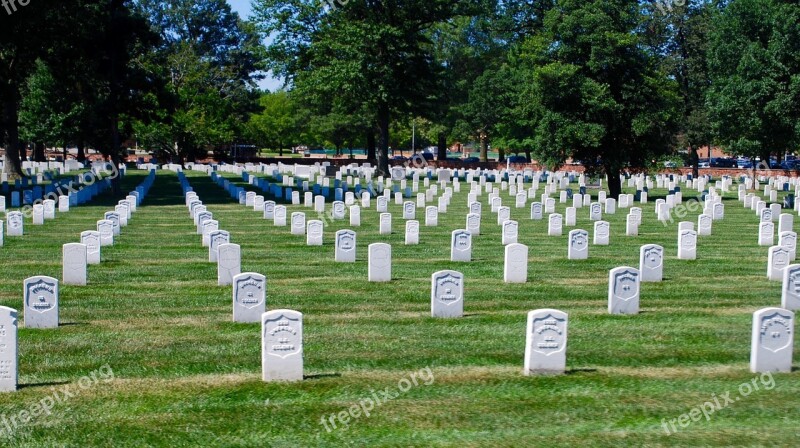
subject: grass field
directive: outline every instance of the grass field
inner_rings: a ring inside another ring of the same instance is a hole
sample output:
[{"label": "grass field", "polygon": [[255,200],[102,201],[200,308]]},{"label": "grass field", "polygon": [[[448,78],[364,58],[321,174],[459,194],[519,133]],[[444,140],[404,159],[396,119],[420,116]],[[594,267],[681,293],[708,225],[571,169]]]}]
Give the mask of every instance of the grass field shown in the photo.
[{"label": "grass field", "polygon": [[[699,238],[697,261],[676,260],[678,221],[665,226],[656,220],[653,202],[667,191],[652,189],[638,237],[624,237],[626,209],[603,217],[611,223],[611,246],[590,246],[589,261],[567,261],[567,236],[546,237],[547,220],[530,221],[528,208],[514,209],[512,198],[503,195],[520,227],[520,242],[530,247],[528,284],[504,284],[501,236],[485,195],[481,236],[474,238],[473,263],[450,263],[450,232],[465,225],[467,188],[455,194],[447,213],[439,216],[439,228],[421,227],[420,246],[403,246],[402,207],[392,204],[394,235],[379,236],[376,207],[362,211],[357,264],[333,263],[334,231],[350,227],[345,219],[326,227],[324,247],[306,247],[305,241],[234,201],[204,173],[186,172],[189,181],[220,224],[242,248],[242,269],[267,275],[268,309],[291,308],[305,313],[305,381],[289,384],[261,382],[259,324],[234,324],[231,320],[231,287],[216,287],[216,271],[189,218],[175,173],[160,171],[151,192],[113,247],[103,248],[103,263],[89,268],[89,287],[61,286],[61,326],[56,330],[25,330],[20,316],[20,391],[0,396],[0,443],[4,446],[156,446],[297,447],[316,446],[463,447],[578,446],[793,446],[800,436],[800,383],[797,372],[773,375],[771,383],[748,371],[752,312],[766,306],[780,306],[780,283],[766,281],[766,247],[757,247],[757,217],[728,193],[724,220],[714,222],[713,235]],[[0,251],[0,304],[22,310],[22,280],[31,275],[61,276],[61,244],[74,242],[119,200],[108,194],[36,228],[27,219],[24,238],[7,237]],[[526,312],[539,308],[558,308],[570,314],[566,376],[523,377]],[[653,242],[665,246],[664,282],[641,285],[641,315],[613,317],[607,313],[607,270],[622,265],[638,266],[638,247]],[[465,318],[450,320],[430,318],[430,275],[447,267],[460,270],[466,277]],[[393,244],[393,282],[386,284],[367,283],[366,246],[376,241]],[[728,393],[733,402],[669,435],[661,425]],[[329,418],[387,390],[397,397],[344,424],[339,417]],[[4,422],[56,394],[61,398],[50,411],[8,430]],[[130,170],[122,189],[129,192],[146,174]],[[580,208],[576,227],[592,231],[588,208]],[[400,387],[414,375],[425,379],[401,394]],[[81,377],[100,371],[106,380],[82,381]],[[748,394],[740,393],[742,383],[760,386]]]}]

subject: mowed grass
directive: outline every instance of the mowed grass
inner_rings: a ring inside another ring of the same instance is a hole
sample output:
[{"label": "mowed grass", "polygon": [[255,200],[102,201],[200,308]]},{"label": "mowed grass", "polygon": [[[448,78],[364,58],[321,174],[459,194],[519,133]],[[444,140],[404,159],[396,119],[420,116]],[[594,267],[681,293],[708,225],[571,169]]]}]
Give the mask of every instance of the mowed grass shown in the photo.
[{"label": "mowed grass", "polygon": [[[341,446],[439,447],[751,445],[792,446],[800,435],[800,385],[797,372],[774,375],[772,386],[741,396],[739,386],[757,377],[748,370],[752,311],[780,304],[780,283],[766,281],[766,248],[757,246],[758,217],[728,193],[724,220],[714,222],[713,235],[699,238],[697,261],[676,260],[678,220],[666,226],[656,220],[653,202],[667,191],[652,190],[638,237],[624,237],[626,209],[603,217],[611,223],[611,246],[591,246],[589,261],[567,261],[567,236],[546,237],[547,221],[530,221],[528,208],[515,209],[506,191],[502,199],[520,225],[520,242],[530,246],[529,283],[504,285],[500,229],[483,193],[482,235],[475,237],[472,263],[450,263],[450,231],[465,227],[467,187],[455,195],[437,228],[421,227],[420,246],[404,246],[402,208],[391,201],[394,234],[379,236],[376,207],[362,211],[357,264],[334,263],[334,232],[349,227],[348,219],[326,226],[324,247],[306,247],[305,237],[293,236],[232,199],[204,173],[186,172],[189,181],[220,224],[242,248],[242,268],[268,276],[268,308],[292,308],[304,313],[306,380],[298,383],[262,383],[259,324],[233,324],[230,287],[216,287],[216,272],[188,214],[175,173],[159,172],[153,189],[113,247],[103,247],[103,263],[89,268],[89,287],[61,286],[61,326],[56,330],[25,330],[20,312],[20,391],[0,396],[0,431],[5,429],[2,417],[16,416],[62,388],[80,392],[1,436],[3,446],[209,446],[252,447]],[[22,310],[22,280],[35,274],[61,278],[61,247],[91,228],[120,199],[108,193],[39,227],[26,220],[25,237],[7,237],[0,253],[0,304]],[[523,377],[526,312],[539,308],[557,308],[569,313],[568,375]],[[638,266],[639,246],[653,242],[665,246],[665,282],[641,285],[641,315],[613,316],[607,314],[608,269],[623,265]],[[465,318],[444,320],[430,318],[430,276],[439,269],[458,269],[466,275]],[[367,283],[367,244],[385,241],[393,246],[393,282]],[[741,399],[668,435],[662,424],[727,393]],[[337,419],[330,433],[320,421],[345,410],[389,388],[398,397],[345,424]],[[80,378],[108,364],[115,380],[80,388]],[[428,370],[434,378],[400,393],[401,383]],[[123,194],[142,181],[146,173],[131,170],[123,182]],[[580,208],[576,227],[592,231],[588,208]],[[299,206],[289,206],[289,212],[304,211],[311,220],[316,214]],[[684,188],[685,202],[693,195]],[[556,204],[562,214],[567,204]]]}]

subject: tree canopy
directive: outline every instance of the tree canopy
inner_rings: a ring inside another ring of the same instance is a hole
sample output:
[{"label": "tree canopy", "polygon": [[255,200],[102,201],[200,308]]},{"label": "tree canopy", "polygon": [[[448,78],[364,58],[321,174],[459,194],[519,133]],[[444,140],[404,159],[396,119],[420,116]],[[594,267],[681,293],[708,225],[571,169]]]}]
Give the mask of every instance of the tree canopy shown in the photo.
[{"label": "tree canopy", "polygon": [[[800,140],[800,4],[786,0],[689,0],[680,3],[627,0],[556,0],[516,2],[488,0],[254,0],[252,19],[240,18],[225,0],[40,0],[3,19],[6,32],[0,36],[0,134],[9,168],[17,172],[30,147],[34,159],[43,159],[45,147],[77,146],[79,160],[88,146],[117,162],[124,153],[123,141],[134,139],[162,160],[189,161],[243,142],[282,153],[290,148],[324,146],[352,156],[354,147],[363,148],[382,174],[387,174],[391,150],[416,150],[433,145],[440,160],[448,157],[448,146],[455,144],[477,146],[482,161],[518,153],[551,169],[577,161],[590,172],[608,176],[613,195],[618,189],[621,172],[649,169],[663,157],[682,155],[696,167],[699,147],[717,145],[730,154],[765,159],[797,151]],[[261,91],[257,84],[268,72],[282,80],[283,88],[273,92]]]}]

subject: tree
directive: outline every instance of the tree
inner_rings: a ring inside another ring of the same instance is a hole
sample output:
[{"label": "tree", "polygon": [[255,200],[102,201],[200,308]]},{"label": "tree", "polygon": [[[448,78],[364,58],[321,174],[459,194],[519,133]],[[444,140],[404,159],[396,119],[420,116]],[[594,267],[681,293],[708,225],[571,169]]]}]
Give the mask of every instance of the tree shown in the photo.
[{"label": "tree", "polygon": [[710,34],[709,67],[713,79],[708,98],[712,122],[717,141],[730,153],[752,157],[759,156],[768,163],[770,154],[796,150],[800,139],[800,7],[796,2],[776,0],[734,0],[715,16],[715,26]]},{"label": "tree", "polygon": [[149,97],[154,112],[151,117],[133,122],[138,139],[161,155],[181,161],[194,159],[198,156],[205,157],[209,147],[229,143],[244,132],[244,126],[255,104],[255,82],[261,75],[257,74],[261,67],[261,47],[252,24],[242,21],[224,0],[172,0],[168,1],[142,0],[139,4],[140,9],[149,19],[155,32],[161,36],[161,45],[153,48],[143,63],[151,76],[163,81],[163,89],[156,95]]},{"label": "tree", "polygon": [[638,29],[641,19],[638,2],[633,0],[562,0],[557,8],[549,10],[545,15],[542,33],[526,40],[521,49],[520,57],[526,81],[520,100],[525,117],[533,130],[533,141],[541,161],[558,167],[569,159],[582,161],[588,172],[607,175],[610,194],[616,198],[621,190],[621,170],[644,167],[657,155],[667,152],[674,125],[675,107],[674,84],[656,70],[656,58],[644,48]]},{"label": "tree", "polygon": [[263,34],[273,39],[269,46],[270,68],[308,94],[323,99],[337,98],[348,111],[369,111],[368,122],[374,123],[378,131],[377,166],[379,175],[388,175],[388,154],[391,121],[402,114],[421,115],[434,98],[440,72],[431,55],[431,43],[426,34],[433,26],[465,12],[466,0],[353,0],[330,7],[312,0],[257,0],[254,5]]},{"label": "tree", "polygon": [[713,3],[707,0],[690,0],[681,4],[671,3],[668,12],[659,4],[650,7],[647,13],[645,22],[648,43],[654,53],[662,55],[661,62],[661,70],[676,81],[680,115],[676,139],[681,149],[687,150],[692,162],[694,175],[698,176],[699,147],[711,145],[713,138],[706,99],[711,80],[707,59],[708,45],[708,37],[712,24]]},{"label": "tree", "polygon": [[258,142],[270,148],[278,149],[279,155],[283,156],[283,150],[287,144],[293,143],[296,138],[296,109],[289,93],[283,90],[271,93],[267,92],[263,93],[259,99],[260,113],[250,115],[249,126]]}]

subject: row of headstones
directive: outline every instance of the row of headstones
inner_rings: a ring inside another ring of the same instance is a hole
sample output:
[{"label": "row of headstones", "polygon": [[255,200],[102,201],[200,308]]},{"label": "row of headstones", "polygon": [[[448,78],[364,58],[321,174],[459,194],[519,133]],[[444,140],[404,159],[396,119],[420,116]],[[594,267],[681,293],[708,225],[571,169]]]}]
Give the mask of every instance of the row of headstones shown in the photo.
[{"label": "row of headstones", "polygon": [[114,235],[121,235],[121,228],[126,226],[149,191],[155,179],[155,170],[151,172],[140,184],[115,206],[115,211],[104,212],[104,219],[97,221],[96,230],[80,232],[80,243],[69,243],[62,246],[62,280],[64,284],[82,286],[88,284],[88,264],[101,264],[101,247],[114,245]]},{"label": "row of headstones", "polygon": [[[792,366],[794,323],[794,312],[781,308],[764,308],[753,313],[751,345],[750,370],[755,373],[776,372],[791,372]],[[554,374],[566,372],[566,356],[568,315],[562,311],[551,309],[542,309],[529,312],[526,330],[526,344],[524,362],[524,374]],[[619,275],[630,276],[630,272],[624,271]]]},{"label": "row of headstones", "polygon": [[217,262],[217,282],[220,286],[233,285],[232,297],[233,321],[243,323],[258,322],[260,317],[266,310],[266,277],[261,274],[250,272],[241,273],[241,246],[231,243],[229,231],[219,230],[219,224],[213,217],[200,200],[196,192],[192,191],[190,184],[183,174],[179,171],[178,176],[184,193],[185,203],[196,226],[197,233],[202,234],[202,245],[209,247],[209,262]]},{"label": "row of headstones", "polygon": [[[55,328],[59,327],[59,280],[48,276],[35,276],[23,280],[24,327],[38,329]],[[17,311],[7,307],[0,307],[0,391],[16,391],[18,382],[18,362]],[[85,285],[88,244],[72,243],[63,246],[63,284]],[[155,177],[153,172],[134,192],[119,204],[125,208],[127,222],[128,213],[133,212],[149,190]],[[82,242],[86,237],[95,243],[90,245],[97,247],[97,260],[99,264],[99,247],[101,243],[101,232],[82,232]],[[113,233],[111,233],[112,243],[113,245]]]},{"label": "row of headstones", "polygon": [[[261,314],[262,356],[262,380],[267,381],[301,381],[303,377],[303,313],[291,310],[274,310]],[[568,319],[567,313],[553,309],[541,309],[528,312],[527,319],[523,373],[527,375],[544,374],[560,374],[566,372],[566,359]],[[764,308],[753,313],[750,370],[755,373],[774,372],[791,372],[793,348],[794,312],[779,308]],[[434,314],[437,306],[445,312],[457,311],[457,307],[447,310],[448,306],[463,307],[463,277],[454,271],[442,271],[433,275],[432,296]],[[623,267],[611,270],[610,276],[616,276],[624,287],[633,288],[635,269]],[[619,301],[631,296],[631,292],[623,289]],[[456,317],[448,315],[440,317]]]},{"label": "row of headstones", "polygon": [[[56,218],[56,201],[48,199],[41,204],[34,205],[32,211],[33,225],[43,225],[46,220],[51,220]],[[24,214],[19,211],[11,211],[6,214],[7,225],[6,232],[7,236],[24,236]],[[70,207],[68,196],[60,196],[58,204],[58,211],[63,213],[69,212]],[[0,246],[2,246],[2,241],[3,225],[0,221]],[[5,205],[4,197],[0,196],[0,201],[1,205]]]}]

